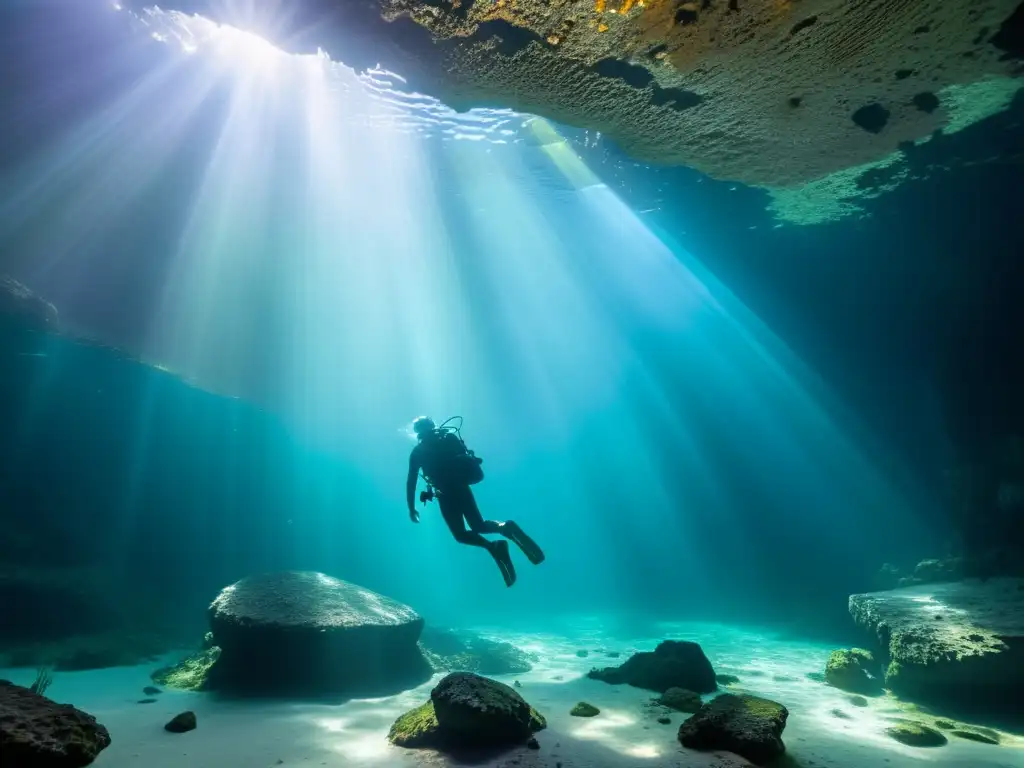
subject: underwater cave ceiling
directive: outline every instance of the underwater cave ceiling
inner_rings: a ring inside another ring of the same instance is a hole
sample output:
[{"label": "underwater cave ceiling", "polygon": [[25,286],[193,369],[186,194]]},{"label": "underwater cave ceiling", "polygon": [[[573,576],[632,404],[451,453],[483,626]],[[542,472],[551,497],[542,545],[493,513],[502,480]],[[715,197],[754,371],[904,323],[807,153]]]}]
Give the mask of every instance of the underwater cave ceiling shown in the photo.
[{"label": "underwater cave ceiling", "polygon": [[[406,76],[410,85],[462,110],[476,106],[505,107],[606,134],[637,160],[692,167],[712,177],[771,189],[794,188],[873,163],[888,164],[900,148],[940,131],[952,132],[1002,109],[1019,83],[1022,7],[1019,0],[672,0],[305,0],[289,10],[286,30],[275,42],[292,51],[323,49],[357,69],[378,64]],[[173,6],[247,29],[259,29],[236,6],[211,0],[178,0]]]}]

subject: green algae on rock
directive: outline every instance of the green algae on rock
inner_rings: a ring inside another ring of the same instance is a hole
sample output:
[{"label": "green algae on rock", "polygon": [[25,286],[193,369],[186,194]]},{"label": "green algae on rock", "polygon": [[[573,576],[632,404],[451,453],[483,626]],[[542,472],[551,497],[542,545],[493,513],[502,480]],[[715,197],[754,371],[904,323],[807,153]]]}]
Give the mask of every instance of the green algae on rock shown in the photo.
[{"label": "green algae on rock", "polygon": [[601,713],[600,712],[599,708],[588,703],[580,701],[570,710],[570,715],[576,717],[594,717]]},{"label": "green algae on rock", "polygon": [[876,694],[881,692],[881,683],[871,675],[876,666],[875,660],[870,651],[856,648],[832,651],[826,664],[825,675],[825,681],[832,686],[851,693],[860,694]]},{"label": "green algae on rock", "polygon": [[723,750],[735,753],[758,765],[763,765],[781,756],[786,750],[781,738],[789,713],[785,706],[773,701],[749,695],[723,694],[701,707],[699,711],[680,726],[678,737],[684,747],[701,750]]},{"label": "green algae on rock", "polygon": [[198,691],[207,689],[209,673],[220,656],[221,650],[216,646],[212,646],[186,657],[173,665],[162,667],[152,672],[150,676],[154,683],[166,687],[184,690]]},{"label": "green algae on rock", "polygon": [[390,729],[388,737],[394,745],[412,748],[431,748],[441,750],[464,747],[501,747],[525,744],[535,732],[546,729],[546,720],[508,685],[471,673],[452,673],[441,680],[431,692],[430,700],[400,717]]},{"label": "green algae on rock", "polygon": [[926,748],[931,747],[939,747],[947,744],[947,739],[942,733],[922,724],[910,721],[902,721],[886,729],[886,734],[895,740],[909,746]]},{"label": "green algae on rock", "polygon": [[673,687],[664,692],[657,701],[661,705],[680,712],[689,713],[697,713],[703,704],[700,695],[692,691],[677,687]]}]

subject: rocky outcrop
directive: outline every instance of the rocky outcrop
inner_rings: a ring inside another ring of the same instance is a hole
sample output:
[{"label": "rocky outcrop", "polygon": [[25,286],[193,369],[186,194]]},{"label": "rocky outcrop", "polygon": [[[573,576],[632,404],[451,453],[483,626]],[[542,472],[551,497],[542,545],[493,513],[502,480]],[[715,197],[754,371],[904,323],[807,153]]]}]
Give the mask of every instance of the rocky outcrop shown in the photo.
[{"label": "rocky outcrop", "polygon": [[[831,0],[674,3],[669,2],[524,0],[514,3],[442,3],[425,0],[380,0],[346,3],[307,0],[277,37],[310,52],[319,46],[357,67],[363,54],[341,41],[377,42],[383,51],[371,61],[408,77],[411,88],[429,93],[460,110],[476,106],[500,106],[605,134],[639,160],[694,167],[714,177],[774,188],[794,187],[893,156],[900,144],[926,139],[941,129],[950,133],[983,113],[982,99],[964,100],[954,88],[983,82],[987,76],[1013,77],[1017,65],[996,43],[1001,25],[1012,15],[1018,0],[951,3],[940,0],[894,0],[880,7],[874,0]],[[178,0],[180,9],[204,12],[223,22],[251,27],[251,19],[211,0]],[[317,39],[291,34],[315,26]]]},{"label": "rocky outcrop", "polygon": [[159,668],[151,673],[151,679],[161,685],[182,690],[205,690],[208,686],[210,672],[220,657],[221,649],[215,645],[201,650],[180,660],[174,664]]},{"label": "rocky outcrop", "polygon": [[479,748],[498,748],[526,745],[534,733],[546,727],[545,719],[510,687],[499,682],[470,673],[454,673],[443,678],[433,690],[429,701],[399,718],[391,728],[388,738],[394,745],[412,748],[430,748],[450,751]]},{"label": "rocky outcrop", "polygon": [[657,700],[658,704],[679,712],[690,713],[695,713],[704,705],[699,694],[685,689],[675,687],[667,689]]},{"label": "rocky outcrop", "polygon": [[825,681],[832,686],[851,693],[871,695],[882,693],[882,682],[875,676],[878,666],[871,652],[861,649],[850,649],[831,652],[826,664]]},{"label": "rocky outcrop", "polygon": [[942,733],[922,724],[909,721],[905,721],[886,728],[886,735],[905,745],[917,747],[937,747],[945,745],[948,740]]},{"label": "rocky outcrop", "polygon": [[716,675],[712,666],[698,643],[685,641],[662,641],[653,652],[638,652],[620,666],[590,670],[588,677],[613,684],[626,684],[663,693],[671,688],[680,688],[700,693],[710,693],[717,689]]},{"label": "rocky outcrop", "polygon": [[7,681],[0,680],[0,762],[13,768],[75,768],[90,765],[111,742],[108,732],[94,717],[69,705],[63,705]]},{"label": "rocky outcrop", "polygon": [[530,670],[536,657],[506,642],[489,639],[470,632],[438,629],[426,627],[421,636],[420,645],[431,665],[438,671],[466,671],[484,675],[498,675],[522,673]]},{"label": "rocky outcrop", "polygon": [[286,571],[251,577],[223,589],[209,609],[211,629],[221,655],[209,671],[207,683],[212,688],[251,692],[305,694],[330,693],[382,693],[403,690],[428,680],[431,672],[417,645],[424,620],[410,608],[362,587],[319,573]]},{"label": "rocky outcrop", "polygon": [[763,765],[781,756],[786,750],[781,738],[788,716],[788,710],[782,705],[769,700],[747,695],[723,694],[702,707],[699,711],[681,725],[677,736],[684,747],[701,750],[722,750],[732,752],[758,765]]},{"label": "rocky outcrop", "polygon": [[856,622],[874,635],[889,657],[885,678],[886,687],[901,696],[960,708],[967,702],[973,707],[1001,709],[1012,702],[1015,709],[1024,680],[1024,579],[993,579],[985,582],[969,581],[918,586],[849,597],[849,608]]},{"label": "rocky outcrop", "polygon": [[570,715],[576,717],[583,717],[585,718],[594,717],[600,714],[600,709],[597,707],[586,702],[580,701],[570,710]]}]

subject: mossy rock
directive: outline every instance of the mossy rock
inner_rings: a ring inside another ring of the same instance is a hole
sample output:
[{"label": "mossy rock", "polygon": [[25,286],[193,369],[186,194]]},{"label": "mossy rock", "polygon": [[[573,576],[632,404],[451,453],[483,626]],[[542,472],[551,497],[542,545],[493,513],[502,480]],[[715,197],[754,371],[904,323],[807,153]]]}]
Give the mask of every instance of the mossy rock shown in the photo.
[{"label": "mossy rock", "polygon": [[859,707],[868,707],[868,701],[865,697],[858,695],[852,695],[847,697],[847,700],[851,705]]},{"label": "mossy rock", "polygon": [[853,693],[871,695],[880,693],[882,689],[880,681],[874,678],[871,673],[875,668],[875,659],[869,651],[857,648],[837,650],[831,653],[826,664],[825,675],[826,682],[834,687]]},{"label": "mossy rock", "polygon": [[781,738],[789,713],[786,707],[776,702],[757,697],[745,695],[723,694],[702,706],[700,710],[680,726],[678,737],[684,747],[701,750],[722,750],[735,753],[756,764],[764,764],[781,757],[786,750]]},{"label": "mossy rock", "polygon": [[432,691],[430,700],[398,718],[389,730],[388,739],[396,746],[445,750],[465,748],[481,748],[505,747],[525,744],[534,733],[547,727],[546,720],[508,685],[470,673],[453,673],[442,679]]},{"label": "mossy rock", "polygon": [[219,647],[213,646],[183,659],[176,664],[158,669],[151,673],[150,678],[156,683],[165,687],[195,691],[206,689],[210,671],[219,658],[221,651]]},{"label": "mossy rock", "polygon": [[716,680],[718,684],[723,685],[731,685],[736,684],[740,682],[740,680],[737,676],[729,674],[716,674]]},{"label": "mossy rock", "polygon": [[970,730],[958,729],[950,731],[952,735],[961,739],[973,741],[986,744],[995,745],[1001,744],[999,737],[996,732],[986,729]]},{"label": "mossy rock", "polygon": [[594,717],[600,714],[600,709],[586,702],[579,702],[571,709],[570,714],[575,717]]},{"label": "mossy rock", "polygon": [[947,738],[940,732],[922,724],[910,721],[903,721],[886,729],[886,734],[895,740],[906,745],[916,747],[939,747],[948,743]]},{"label": "mossy rock", "polygon": [[433,702],[429,700],[420,706],[401,716],[392,726],[388,735],[388,740],[397,746],[411,748],[434,747],[441,746],[442,740],[440,733],[440,727],[435,714]]},{"label": "mossy rock", "polygon": [[679,712],[688,713],[694,713],[698,711],[703,704],[702,700],[699,694],[682,688],[674,687],[669,689],[657,700],[659,704]]},{"label": "mossy rock", "polygon": [[938,728],[945,730],[952,730],[957,727],[954,722],[942,719],[934,721],[934,725]]}]

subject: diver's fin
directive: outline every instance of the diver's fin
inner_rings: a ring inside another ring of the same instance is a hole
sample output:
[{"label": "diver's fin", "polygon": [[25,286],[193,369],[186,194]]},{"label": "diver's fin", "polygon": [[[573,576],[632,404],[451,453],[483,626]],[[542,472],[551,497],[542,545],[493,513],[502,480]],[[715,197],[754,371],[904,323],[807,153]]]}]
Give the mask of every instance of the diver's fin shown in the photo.
[{"label": "diver's fin", "polygon": [[536,565],[542,563],[545,559],[545,555],[539,546],[513,521],[507,521],[501,525],[501,533],[516,544],[523,552],[530,562]]},{"label": "diver's fin", "polygon": [[510,556],[509,547],[507,541],[493,541],[489,550],[500,570],[507,586],[510,587],[516,582],[516,574],[514,566]]}]

